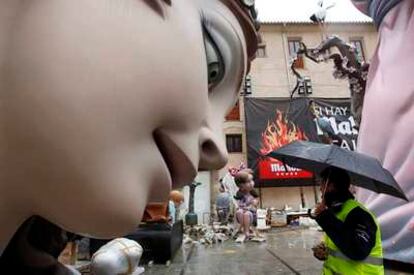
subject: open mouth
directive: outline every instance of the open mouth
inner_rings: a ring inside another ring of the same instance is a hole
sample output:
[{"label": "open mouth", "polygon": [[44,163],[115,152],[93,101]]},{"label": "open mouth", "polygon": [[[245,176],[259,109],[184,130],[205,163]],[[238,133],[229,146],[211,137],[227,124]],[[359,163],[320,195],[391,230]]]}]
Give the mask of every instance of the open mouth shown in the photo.
[{"label": "open mouth", "polygon": [[155,142],[167,166],[171,176],[172,185],[172,189],[180,188],[191,183],[197,174],[197,171],[193,164],[187,156],[177,145],[171,138],[160,130],[156,130],[153,135]]}]

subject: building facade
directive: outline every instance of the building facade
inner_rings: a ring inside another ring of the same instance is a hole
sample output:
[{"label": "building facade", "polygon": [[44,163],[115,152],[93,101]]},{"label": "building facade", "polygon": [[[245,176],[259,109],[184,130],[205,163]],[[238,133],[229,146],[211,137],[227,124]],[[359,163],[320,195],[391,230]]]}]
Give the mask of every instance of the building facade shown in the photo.
[{"label": "building facade", "polygon": [[[312,23],[307,17],[291,18],[286,19],[283,15],[293,11],[279,12],[272,16],[268,16],[262,20],[261,27],[262,42],[258,52],[258,56],[251,66],[250,81],[245,88],[251,93],[245,96],[263,98],[269,97],[288,98],[297,81],[290,69],[291,60],[300,42],[304,42],[308,47],[316,47],[325,36],[336,35],[354,45],[361,59],[369,60],[375,49],[377,38],[377,32],[371,21],[356,10],[352,10],[348,17],[342,17],[340,21],[328,20],[323,30],[318,24]],[[229,161],[225,169],[212,173],[211,182],[212,180],[211,191],[213,202],[217,189],[216,181],[226,173],[228,168],[239,166],[241,162],[247,164],[247,152],[246,133],[243,101],[244,96],[241,96],[237,106],[229,114],[224,124],[224,131],[229,154]],[[305,59],[298,62],[295,66],[302,75],[310,78],[312,87],[312,94],[303,95],[301,96],[324,98],[349,98],[350,94],[347,81],[334,79],[332,75],[333,69],[332,62],[320,64]],[[262,206],[266,208],[271,207],[281,209],[288,205],[294,209],[298,209],[304,199],[306,207],[312,207],[319,196],[317,188],[311,186],[303,187],[268,187],[260,189]]]}]

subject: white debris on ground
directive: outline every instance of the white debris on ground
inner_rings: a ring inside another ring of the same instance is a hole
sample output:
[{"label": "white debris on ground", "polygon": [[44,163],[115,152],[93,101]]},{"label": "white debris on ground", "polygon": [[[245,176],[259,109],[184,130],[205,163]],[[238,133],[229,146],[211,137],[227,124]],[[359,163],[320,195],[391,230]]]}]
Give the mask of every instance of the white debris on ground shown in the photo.
[{"label": "white debris on ground", "polygon": [[206,225],[186,226],[183,241],[184,244],[193,243],[197,244],[198,243],[206,245],[211,245],[216,243],[220,243],[232,238],[234,230],[234,226],[231,224],[224,225],[214,221],[213,225]]},{"label": "white debris on ground", "polygon": [[[239,237],[244,236],[243,234],[238,234],[238,233],[233,224],[223,225],[217,222],[212,225],[205,225],[187,226],[184,233],[183,244],[187,244],[192,243],[197,244],[210,245],[224,242],[230,239],[234,239],[237,242],[243,243],[245,240],[240,241]],[[264,242],[266,239],[257,232],[251,232],[254,233],[253,237],[249,239],[249,241],[258,242]]]}]

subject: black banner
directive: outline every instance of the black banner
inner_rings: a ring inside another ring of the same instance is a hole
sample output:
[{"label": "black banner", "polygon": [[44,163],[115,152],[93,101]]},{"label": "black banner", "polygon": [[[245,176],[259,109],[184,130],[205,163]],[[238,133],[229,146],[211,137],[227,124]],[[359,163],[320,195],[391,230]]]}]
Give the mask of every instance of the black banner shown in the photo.
[{"label": "black banner", "polygon": [[264,187],[277,186],[300,186],[313,184],[313,176],[310,172],[287,166],[272,158],[264,157],[270,152],[295,140],[305,140],[317,142],[332,143],[350,150],[355,150],[358,132],[354,119],[350,113],[350,104],[348,99],[304,98],[289,99],[273,98],[245,98],[245,111],[248,154],[248,164],[255,172],[256,185]]}]

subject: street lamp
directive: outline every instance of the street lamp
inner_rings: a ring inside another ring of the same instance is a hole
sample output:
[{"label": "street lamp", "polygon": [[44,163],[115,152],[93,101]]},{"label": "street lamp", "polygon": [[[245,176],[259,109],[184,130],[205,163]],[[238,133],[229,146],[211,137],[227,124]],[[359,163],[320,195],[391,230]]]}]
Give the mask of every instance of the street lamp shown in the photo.
[{"label": "street lamp", "polygon": [[186,215],[185,217],[186,225],[192,225],[190,226],[197,225],[198,223],[198,219],[197,215],[194,210],[194,201],[195,191],[196,187],[202,184],[203,183],[193,181],[189,186],[189,211]]}]

